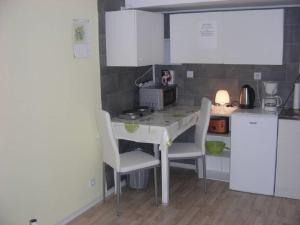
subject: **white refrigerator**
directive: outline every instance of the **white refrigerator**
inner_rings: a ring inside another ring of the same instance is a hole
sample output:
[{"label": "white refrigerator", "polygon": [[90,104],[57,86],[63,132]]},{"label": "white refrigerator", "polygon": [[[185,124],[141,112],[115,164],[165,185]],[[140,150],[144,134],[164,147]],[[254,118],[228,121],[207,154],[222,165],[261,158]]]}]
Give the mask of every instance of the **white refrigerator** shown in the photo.
[{"label": "white refrigerator", "polygon": [[278,113],[269,113],[259,110],[253,110],[254,112],[250,110],[242,110],[239,112],[233,113],[231,119],[231,157],[230,180],[230,189],[234,190],[247,192],[268,195],[274,195],[276,155],[277,135]]}]

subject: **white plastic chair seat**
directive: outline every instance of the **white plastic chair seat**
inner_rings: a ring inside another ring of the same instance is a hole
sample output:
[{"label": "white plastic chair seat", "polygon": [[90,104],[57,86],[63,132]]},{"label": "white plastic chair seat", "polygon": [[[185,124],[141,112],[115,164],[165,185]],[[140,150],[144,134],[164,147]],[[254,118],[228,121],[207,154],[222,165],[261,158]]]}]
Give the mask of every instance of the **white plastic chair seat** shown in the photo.
[{"label": "white plastic chair seat", "polygon": [[168,158],[172,159],[181,158],[195,158],[200,157],[202,156],[202,152],[201,147],[200,147],[194,143],[174,143],[170,146],[168,154]]},{"label": "white plastic chair seat", "polygon": [[124,173],[136,170],[154,166],[159,165],[160,161],[152,156],[152,155],[145,153],[139,150],[135,150],[135,151],[128,152],[121,154],[120,155],[120,171],[118,172]]}]

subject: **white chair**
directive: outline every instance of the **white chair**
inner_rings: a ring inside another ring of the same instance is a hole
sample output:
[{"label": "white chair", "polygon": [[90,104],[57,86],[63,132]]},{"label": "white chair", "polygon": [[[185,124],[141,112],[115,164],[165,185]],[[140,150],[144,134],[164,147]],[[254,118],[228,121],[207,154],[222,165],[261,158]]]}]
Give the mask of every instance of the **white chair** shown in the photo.
[{"label": "white chair", "polygon": [[169,150],[168,155],[169,160],[188,159],[196,159],[196,165],[197,173],[199,173],[199,164],[199,159],[202,158],[203,170],[204,190],[206,193],[206,152],[205,145],[207,132],[210,118],[211,102],[208,98],[202,98],[200,114],[199,119],[196,125],[195,134],[195,143],[174,143],[170,146]]},{"label": "white chair", "polygon": [[151,155],[138,150],[133,151],[120,154],[119,153],[118,143],[114,137],[111,125],[111,121],[109,113],[102,110],[97,113],[98,115],[98,126],[99,128],[102,147],[103,157],[103,198],[105,203],[105,188],[106,184],[105,171],[105,164],[109,165],[115,170],[116,178],[117,204],[117,215],[121,214],[120,213],[120,194],[121,190],[120,181],[120,176],[138,170],[148,168],[154,168],[154,174],[155,196],[155,202],[157,206],[157,173],[156,168],[160,163],[160,161]]}]

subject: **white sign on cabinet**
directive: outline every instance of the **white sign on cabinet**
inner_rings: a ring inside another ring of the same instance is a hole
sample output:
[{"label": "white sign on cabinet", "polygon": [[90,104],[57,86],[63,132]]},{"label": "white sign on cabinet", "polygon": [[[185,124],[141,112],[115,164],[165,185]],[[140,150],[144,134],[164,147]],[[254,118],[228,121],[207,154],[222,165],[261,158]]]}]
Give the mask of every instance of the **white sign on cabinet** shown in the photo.
[{"label": "white sign on cabinet", "polygon": [[216,21],[201,21],[199,24],[200,30],[199,49],[217,49],[218,45],[217,36],[217,25]]}]

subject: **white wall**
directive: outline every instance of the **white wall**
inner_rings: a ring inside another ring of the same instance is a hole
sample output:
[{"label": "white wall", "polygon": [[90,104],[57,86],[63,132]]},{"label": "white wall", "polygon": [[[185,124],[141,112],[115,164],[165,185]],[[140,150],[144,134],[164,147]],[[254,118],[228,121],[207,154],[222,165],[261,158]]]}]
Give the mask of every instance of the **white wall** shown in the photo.
[{"label": "white wall", "polygon": [[[0,225],[14,225],[29,224],[29,218],[37,218],[40,225],[53,225],[101,195],[101,154],[96,141],[97,131],[95,117],[96,107],[100,107],[100,73],[99,64],[97,0],[0,0],[0,7]],[[92,53],[90,59],[74,59],[72,51],[72,22],[73,18],[86,18],[90,20]],[[97,185],[93,188],[89,188],[88,181],[92,177],[96,178]]]}]

